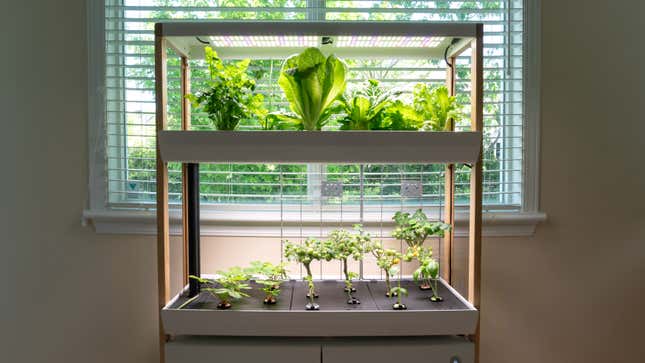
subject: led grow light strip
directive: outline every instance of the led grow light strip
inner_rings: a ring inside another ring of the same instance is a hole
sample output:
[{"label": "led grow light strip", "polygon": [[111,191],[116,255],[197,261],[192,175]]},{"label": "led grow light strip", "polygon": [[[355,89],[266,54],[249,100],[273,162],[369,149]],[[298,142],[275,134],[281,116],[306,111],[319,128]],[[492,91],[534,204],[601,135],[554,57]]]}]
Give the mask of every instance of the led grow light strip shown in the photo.
[{"label": "led grow light strip", "polygon": [[[332,37],[334,46],[346,48],[372,48],[376,47],[383,48],[433,48],[438,46],[446,39],[443,37],[424,37],[416,36],[412,37],[398,36],[339,36],[337,37]],[[218,47],[312,47],[319,46],[321,41],[322,37],[309,35],[307,36],[236,36],[233,35],[229,36],[210,36],[209,38],[212,45]]]},{"label": "led grow light strip", "polygon": [[393,36],[337,36],[334,43],[336,47],[361,47],[359,48],[372,47],[392,48],[396,47],[405,48],[436,47],[438,46],[444,41],[445,37],[415,37]]},{"label": "led grow light strip", "polygon": [[318,36],[211,36],[210,41],[213,46],[222,47],[308,47],[317,46],[318,40]]}]

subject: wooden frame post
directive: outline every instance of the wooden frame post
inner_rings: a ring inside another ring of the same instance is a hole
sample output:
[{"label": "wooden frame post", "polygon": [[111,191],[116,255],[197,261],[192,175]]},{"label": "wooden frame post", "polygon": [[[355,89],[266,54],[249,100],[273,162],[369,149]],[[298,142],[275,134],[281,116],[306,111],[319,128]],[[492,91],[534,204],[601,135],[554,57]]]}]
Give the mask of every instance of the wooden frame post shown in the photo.
[{"label": "wooden frame post", "polygon": [[[160,312],[169,299],[170,284],[169,279],[169,222],[168,199],[168,174],[167,163],[163,162],[161,158],[158,139],[156,145],[157,172],[156,179],[157,201],[157,246],[158,302]],[[156,81],[155,86],[156,108],[156,127],[157,133],[167,128],[167,116],[166,109],[168,100],[167,93],[167,47],[166,42],[161,33],[162,24],[155,24],[155,69]],[[165,343],[167,338],[164,332],[162,321],[159,316],[160,361],[165,362]]]},{"label": "wooden frame post", "polygon": [[[483,152],[481,148],[478,160],[472,167],[470,181],[470,205],[469,226],[468,263],[468,299],[479,311],[481,320],[481,257],[482,247],[481,243],[482,213],[482,178],[483,174],[482,157]],[[471,57],[471,131],[483,131],[483,24],[477,24],[476,36],[471,45],[472,52]],[[480,324],[478,320],[478,322],[474,339],[475,345],[475,362],[479,362],[480,344]]]},{"label": "wooden frame post", "polygon": [[[182,243],[182,281],[184,286],[189,283],[188,258],[189,253],[188,248],[188,204],[187,200],[188,192],[188,168],[187,164],[182,164]],[[191,126],[191,107],[190,102],[186,97],[190,92],[190,70],[187,56],[181,56],[181,63],[181,126],[182,130],[189,130]]]},{"label": "wooden frame post", "polygon": [[[442,242],[440,267],[441,265],[441,276],[447,283],[452,284],[452,269],[453,247],[455,225],[454,220],[454,168],[455,164],[446,164],[444,186],[444,222],[451,225],[451,230],[445,232]],[[455,96],[456,57],[452,56],[448,60],[450,63],[447,70],[446,85],[450,96]],[[454,131],[454,122],[450,119],[447,131]]]}]

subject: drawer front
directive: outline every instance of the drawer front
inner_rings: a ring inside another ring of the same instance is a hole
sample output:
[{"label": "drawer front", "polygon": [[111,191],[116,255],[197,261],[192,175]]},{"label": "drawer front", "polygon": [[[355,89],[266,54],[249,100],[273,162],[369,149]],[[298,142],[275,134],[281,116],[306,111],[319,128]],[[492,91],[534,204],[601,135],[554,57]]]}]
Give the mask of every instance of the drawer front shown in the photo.
[{"label": "drawer front", "polygon": [[247,363],[320,363],[321,349],[321,344],[296,341],[285,339],[276,340],[272,339],[255,339],[251,338],[241,339],[234,339],[214,337],[186,337],[177,339],[166,344],[166,363],[219,363],[224,362]]},{"label": "drawer front", "polygon": [[361,362],[378,363],[406,362],[423,363],[474,363],[474,344],[459,337],[435,337],[431,338],[401,338],[381,340],[377,339],[354,341],[339,341],[323,345],[323,363],[357,363]]}]

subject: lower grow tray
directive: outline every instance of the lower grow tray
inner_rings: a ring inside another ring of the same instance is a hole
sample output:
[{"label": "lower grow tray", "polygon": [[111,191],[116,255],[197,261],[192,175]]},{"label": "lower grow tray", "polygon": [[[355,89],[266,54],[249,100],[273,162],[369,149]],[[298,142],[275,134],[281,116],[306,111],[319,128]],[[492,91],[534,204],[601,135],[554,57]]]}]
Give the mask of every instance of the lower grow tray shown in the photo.
[{"label": "lower grow tray", "polygon": [[355,283],[357,291],[354,295],[360,299],[361,304],[349,305],[342,281],[317,281],[316,285],[320,295],[316,300],[320,305],[320,311],[306,311],[304,307],[307,301],[305,282],[291,281],[283,284],[277,305],[266,305],[262,303],[262,294],[255,287],[249,298],[235,304],[233,308],[226,310],[216,309],[217,301],[204,292],[194,301],[179,309],[187,300],[186,290],[180,293],[163,308],[161,316],[165,333],[173,335],[250,336],[291,336],[308,337],[341,336],[418,336],[474,334],[479,312],[444,281],[439,282],[439,295],[443,298],[442,302],[430,302],[431,291],[422,291],[410,281],[403,281],[401,286],[408,289],[410,295],[402,299],[409,309],[396,311],[391,308],[394,299],[385,298],[385,285],[383,281],[362,281]]}]

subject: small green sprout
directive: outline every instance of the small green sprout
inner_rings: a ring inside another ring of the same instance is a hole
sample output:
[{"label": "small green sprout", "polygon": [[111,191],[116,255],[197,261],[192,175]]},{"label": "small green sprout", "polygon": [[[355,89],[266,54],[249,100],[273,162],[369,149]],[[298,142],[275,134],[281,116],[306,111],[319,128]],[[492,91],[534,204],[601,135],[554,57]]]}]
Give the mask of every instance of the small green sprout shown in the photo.
[{"label": "small green sprout", "polygon": [[234,300],[238,300],[250,296],[243,291],[251,289],[247,282],[249,277],[240,267],[233,267],[225,271],[218,271],[219,278],[212,280],[190,275],[190,278],[194,279],[200,282],[200,284],[207,284],[215,287],[202,287],[201,290],[207,292],[220,300],[216,308],[223,309],[227,309],[231,307]]},{"label": "small green sprout", "polygon": [[397,296],[397,300],[392,306],[394,310],[403,310],[407,309],[406,305],[402,303],[402,296],[408,296],[408,292],[407,289],[401,287],[401,281],[399,278],[398,283],[398,285],[390,290],[390,295],[393,296]]}]

